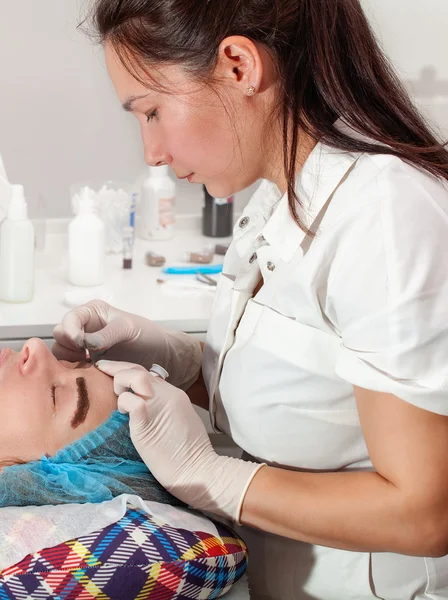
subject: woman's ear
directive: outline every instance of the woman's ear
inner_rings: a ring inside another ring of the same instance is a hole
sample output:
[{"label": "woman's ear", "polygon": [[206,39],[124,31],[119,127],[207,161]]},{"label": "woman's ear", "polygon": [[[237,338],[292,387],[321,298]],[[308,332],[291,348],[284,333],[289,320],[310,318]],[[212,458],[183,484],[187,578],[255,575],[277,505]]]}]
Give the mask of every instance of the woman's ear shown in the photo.
[{"label": "woman's ear", "polygon": [[218,63],[214,74],[220,79],[232,84],[244,95],[253,96],[262,89],[263,76],[264,72],[263,57],[259,49],[255,43],[249,39],[243,36],[229,36],[222,41],[219,48]]}]

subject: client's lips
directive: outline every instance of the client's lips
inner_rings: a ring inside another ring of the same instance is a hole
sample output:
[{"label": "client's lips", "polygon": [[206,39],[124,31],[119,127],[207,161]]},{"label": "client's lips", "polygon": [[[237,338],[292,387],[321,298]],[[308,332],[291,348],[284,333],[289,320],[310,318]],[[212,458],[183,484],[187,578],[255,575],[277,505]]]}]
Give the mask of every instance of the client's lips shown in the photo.
[{"label": "client's lips", "polygon": [[9,348],[3,348],[0,352],[0,367],[6,362],[11,355],[12,354],[12,350]]}]

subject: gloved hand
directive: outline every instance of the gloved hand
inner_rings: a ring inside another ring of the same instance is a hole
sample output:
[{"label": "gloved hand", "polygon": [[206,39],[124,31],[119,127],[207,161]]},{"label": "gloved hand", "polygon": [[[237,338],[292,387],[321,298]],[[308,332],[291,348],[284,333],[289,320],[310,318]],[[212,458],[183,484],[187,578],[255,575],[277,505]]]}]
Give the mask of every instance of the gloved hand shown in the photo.
[{"label": "gloved hand", "polygon": [[147,319],[117,309],[102,300],[95,300],[72,310],[65,315],[61,324],[55,327],[53,334],[56,341],[52,349],[54,355],[61,360],[76,361],[85,360],[85,348],[94,353],[103,352],[105,359],[137,363],[149,369],[155,363],[164,367],[170,374],[170,383],[186,391],[198,378],[201,370],[202,348],[200,341],[187,334],[166,330]]},{"label": "gloved hand", "polygon": [[226,517],[239,522],[243,501],[251,481],[262,465],[217,455],[212,446],[206,430],[200,418],[195,411],[187,395],[160,378],[152,375],[137,365],[100,360],[96,365],[102,371],[114,378],[114,388],[118,398],[119,411],[130,414],[130,428],[132,442],[153,475],[170,493],[194,508]]}]

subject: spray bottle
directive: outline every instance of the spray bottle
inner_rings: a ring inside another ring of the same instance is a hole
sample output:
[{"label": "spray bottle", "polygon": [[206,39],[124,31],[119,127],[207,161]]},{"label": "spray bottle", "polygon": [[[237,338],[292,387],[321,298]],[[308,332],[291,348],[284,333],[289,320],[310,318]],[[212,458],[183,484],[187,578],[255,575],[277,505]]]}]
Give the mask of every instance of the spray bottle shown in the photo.
[{"label": "spray bottle", "polygon": [[34,256],[35,248],[34,229],[32,223],[28,218],[23,185],[11,185],[11,196],[6,218],[0,226],[0,297],[3,301],[13,303],[25,303],[32,300],[34,291]]}]

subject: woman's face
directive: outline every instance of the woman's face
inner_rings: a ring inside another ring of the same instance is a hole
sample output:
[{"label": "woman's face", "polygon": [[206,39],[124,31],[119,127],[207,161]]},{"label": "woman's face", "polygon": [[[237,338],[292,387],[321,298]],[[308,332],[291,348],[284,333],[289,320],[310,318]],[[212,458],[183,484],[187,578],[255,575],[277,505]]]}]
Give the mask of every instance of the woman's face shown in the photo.
[{"label": "woman's face", "polygon": [[19,461],[39,460],[43,455],[55,455],[57,451],[95,429],[104,422],[117,407],[117,398],[113,390],[113,380],[89,364],[70,363],[57,360],[41,340],[32,338],[26,343],[19,353],[5,348],[0,352],[0,406],[2,419],[0,441],[0,462],[2,466]]},{"label": "woman's face", "polygon": [[139,121],[144,148],[145,160],[149,165],[168,164],[179,178],[188,178],[191,183],[204,183],[214,197],[227,197],[249,186],[262,176],[261,164],[266,158],[260,144],[266,124],[255,104],[254,100],[227,82],[217,85],[218,94],[209,87],[199,83],[177,66],[164,66],[151,74],[168,90],[162,93],[144,85],[131,76],[122,64],[110,44],[106,43],[105,48],[107,67],[120,101],[125,109],[131,111]]}]

